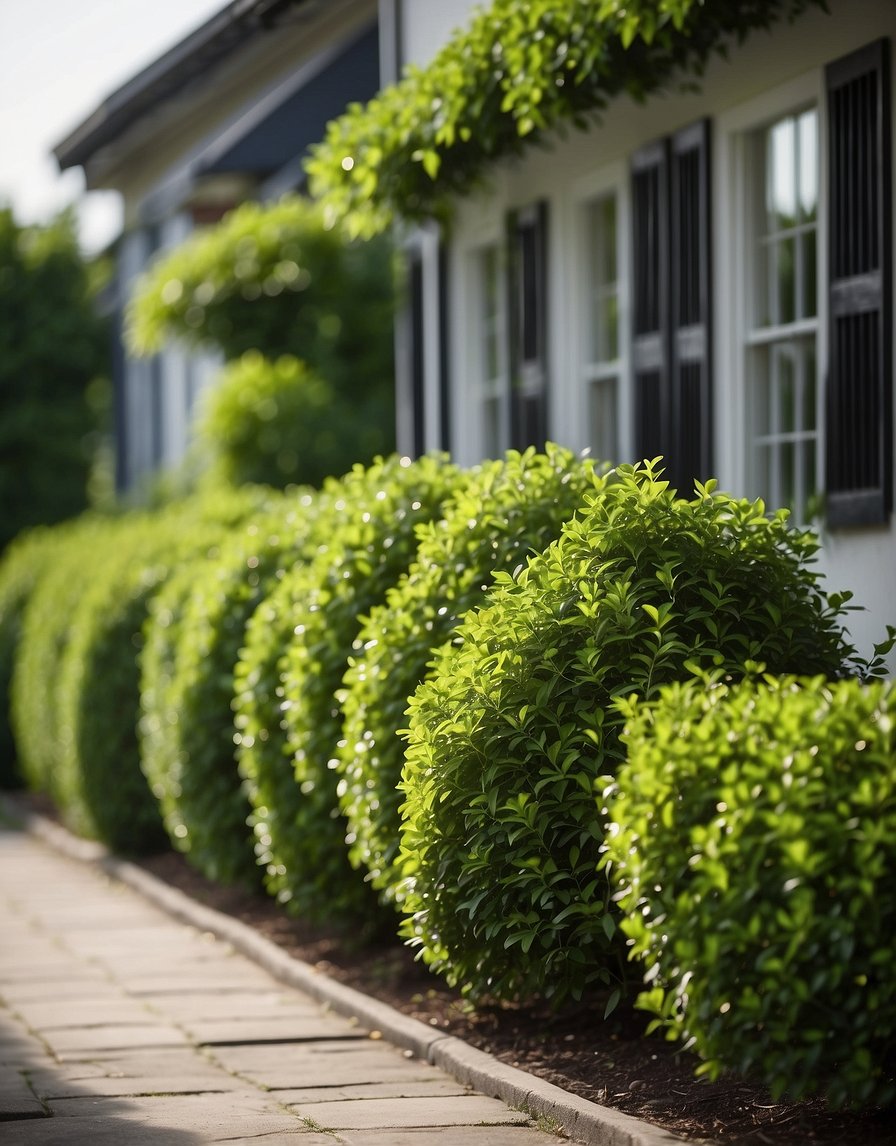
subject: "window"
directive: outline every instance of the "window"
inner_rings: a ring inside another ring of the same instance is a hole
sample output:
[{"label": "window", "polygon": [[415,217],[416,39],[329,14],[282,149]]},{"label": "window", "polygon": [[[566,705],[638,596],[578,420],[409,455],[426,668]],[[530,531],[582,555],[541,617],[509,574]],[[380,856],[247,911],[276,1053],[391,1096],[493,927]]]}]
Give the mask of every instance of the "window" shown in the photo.
[{"label": "window", "polygon": [[498,457],[507,447],[508,402],[505,357],[505,338],[503,301],[503,271],[501,253],[498,243],[481,248],[474,253],[473,328],[476,333],[476,375],[479,385],[479,401],[481,414],[482,454],[487,457]]},{"label": "window", "polygon": [[749,175],[749,269],[751,286],[746,337],[748,414],[751,436],[751,486],[772,508],[791,507],[797,520],[804,523],[811,516],[818,489],[818,406],[817,383],[818,298],[817,265],[819,178],[817,109],[808,108],[784,116],[752,133],[747,140],[746,171]]},{"label": "window", "polygon": [[617,196],[611,192],[589,202],[585,208],[586,282],[584,296],[584,379],[587,391],[588,440],[595,458],[611,462],[619,461],[621,455],[619,429],[621,376],[619,319],[620,301],[617,210]]},{"label": "window", "polygon": [[[824,72],[825,103],[796,105],[743,136],[744,233],[748,287],[743,335],[750,493],[763,495],[771,507],[787,506],[802,523],[823,509],[829,528],[883,524],[891,513],[893,494],[891,326],[891,138],[888,78],[889,44],[881,40],[828,65]],[[827,282],[820,280],[819,267],[826,267]]]}]

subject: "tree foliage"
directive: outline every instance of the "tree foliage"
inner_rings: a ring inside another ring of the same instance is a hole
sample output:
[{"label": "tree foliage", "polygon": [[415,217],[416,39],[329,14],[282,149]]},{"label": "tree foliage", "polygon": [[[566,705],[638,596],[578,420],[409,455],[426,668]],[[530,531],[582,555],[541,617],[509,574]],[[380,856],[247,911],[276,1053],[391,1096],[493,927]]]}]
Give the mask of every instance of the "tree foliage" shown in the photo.
[{"label": "tree foliage", "polygon": [[[340,428],[340,439],[324,462],[325,474],[336,476],[354,463],[391,450],[394,436],[393,301],[391,253],[387,242],[347,243],[342,235],[324,226],[320,209],[294,195],[271,205],[246,202],[216,226],[197,233],[153,264],[138,287],[128,314],[128,341],[137,353],[153,353],[171,336],[193,345],[220,349],[229,362],[242,361],[231,368],[227,380],[233,394],[242,386],[247,395],[255,384],[277,391],[276,401],[308,409],[311,427],[319,430],[322,416]],[[276,482],[317,480],[304,470],[284,478],[275,456]],[[218,419],[228,434],[232,428],[234,408]],[[278,365],[270,365],[262,379],[259,355]],[[304,367],[287,366],[299,359],[319,381],[311,382]]]},{"label": "tree foliage", "polygon": [[619,94],[640,100],[671,85],[692,86],[710,56],[751,31],[797,15],[817,0],[585,0],[495,0],[449,40],[426,69],[409,67],[400,83],[385,89],[366,105],[355,105],[331,124],[308,164],[311,192],[323,202],[332,219],[343,220],[350,234],[371,236],[387,228],[396,214],[413,219],[442,214],[451,195],[464,195],[482,181],[490,163],[520,153],[533,142],[545,142],[552,131],[571,125],[584,128]]},{"label": "tree foliage", "polygon": [[0,549],[25,527],[60,521],[81,511],[88,504],[88,479],[101,428],[102,390],[98,380],[107,367],[108,335],[106,323],[96,312],[95,301],[101,278],[100,267],[88,265],[79,253],[72,214],[66,212],[46,227],[18,225],[10,209],[0,207],[0,456]]}]

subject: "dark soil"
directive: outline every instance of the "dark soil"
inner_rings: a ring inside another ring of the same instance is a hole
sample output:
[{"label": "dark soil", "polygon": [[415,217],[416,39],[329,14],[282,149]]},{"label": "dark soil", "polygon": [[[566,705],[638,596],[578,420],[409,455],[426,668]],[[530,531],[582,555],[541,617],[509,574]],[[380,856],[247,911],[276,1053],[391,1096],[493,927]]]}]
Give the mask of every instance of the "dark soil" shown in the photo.
[{"label": "dark soil", "polygon": [[339,936],[288,917],[267,897],[212,884],[192,869],[179,854],[165,854],[140,862],[153,874],[205,904],[243,921],[289,952],[338,980],[388,1003],[401,1012],[460,1037],[501,1060],[547,1080],[569,1092],[654,1123],[686,1137],[740,1146],[822,1144],[826,1146],[881,1146],[896,1143],[896,1109],[861,1114],[827,1111],[823,1102],[777,1103],[762,1089],[734,1076],[711,1083],[693,1077],[697,1060],[659,1038],[644,1037],[645,1015],[628,1010],[603,1021],[601,999],[556,1013],[541,1007],[493,1006],[474,1009],[413,960],[410,951],[396,941],[358,949]]}]

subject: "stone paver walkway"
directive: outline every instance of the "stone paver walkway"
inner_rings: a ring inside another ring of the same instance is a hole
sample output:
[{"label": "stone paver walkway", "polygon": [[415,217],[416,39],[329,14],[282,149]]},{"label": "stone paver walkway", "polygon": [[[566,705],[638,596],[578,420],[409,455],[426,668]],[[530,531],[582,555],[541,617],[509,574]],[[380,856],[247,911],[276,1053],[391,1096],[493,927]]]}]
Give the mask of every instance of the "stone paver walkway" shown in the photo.
[{"label": "stone paver walkway", "polygon": [[217,938],[175,921],[128,888],[111,881],[94,868],[62,857],[21,831],[0,828],[0,1141],[6,1146],[43,1146],[75,1143],[174,1146],[213,1142],[334,1146],[551,1146],[558,1138],[535,1127],[527,1115],[458,1084],[446,1074],[285,986]]}]

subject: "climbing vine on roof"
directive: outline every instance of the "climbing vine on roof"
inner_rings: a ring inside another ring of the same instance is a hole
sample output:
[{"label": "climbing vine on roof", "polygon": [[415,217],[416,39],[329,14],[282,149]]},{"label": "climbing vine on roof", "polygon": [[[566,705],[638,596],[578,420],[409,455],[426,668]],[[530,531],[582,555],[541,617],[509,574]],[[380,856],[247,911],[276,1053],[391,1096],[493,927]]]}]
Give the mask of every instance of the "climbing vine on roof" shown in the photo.
[{"label": "climbing vine on roof", "polygon": [[623,93],[641,101],[661,88],[694,86],[712,53],[721,53],[752,31],[795,18],[811,6],[825,7],[825,0],[496,0],[487,8],[477,10],[466,28],[455,33],[427,68],[408,67],[400,83],[386,88],[366,105],[355,104],[329,125],[325,139],[317,145],[307,165],[312,193],[322,200],[332,222],[346,226],[351,235],[369,237],[387,228],[396,216],[414,220],[444,215],[451,197],[483,183],[490,162],[520,153],[558,129],[589,126],[613,98]]}]

